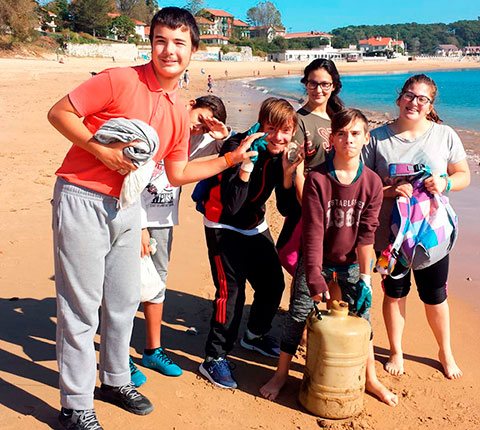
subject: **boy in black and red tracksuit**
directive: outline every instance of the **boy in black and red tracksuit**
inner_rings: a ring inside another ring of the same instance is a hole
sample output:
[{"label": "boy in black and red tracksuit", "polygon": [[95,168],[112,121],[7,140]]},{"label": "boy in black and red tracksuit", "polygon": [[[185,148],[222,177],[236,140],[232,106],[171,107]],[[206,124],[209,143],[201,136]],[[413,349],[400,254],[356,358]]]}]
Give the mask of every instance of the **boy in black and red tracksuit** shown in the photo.
[{"label": "boy in black and red tracksuit", "polygon": [[292,176],[301,158],[292,163],[287,158],[286,148],[297,126],[296,112],[286,100],[270,98],[263,102],[259,115],[259,123],[248,132],[237,134],[225,142],[222,148],[221,155],[248,141],[252,142],[251,150],[258,150],[258,157],[246,161],[240,166],[234,166],[217,176],[209,179],[208,193],[201,199],[205,210],[204,224],[211,270],[216,289],[211,326],[206,346],[206,359],[200,366],[200,372],[213,383],[223,388],[236,388],[237,384],[233,378],[225,356],[232,349],[237,337],[245,298],[245,281],[249,281],[255,292],[246,332],[241,341],[242,347],[257,351],[267,356],[278,357],[279,353],[278,345],[267,333],[278,308],[284,288],[284,278],[278,255],[265,219],[265,203],[275,189],[278,210],[284,216],[288,215],[289,208],[296,199]]}]

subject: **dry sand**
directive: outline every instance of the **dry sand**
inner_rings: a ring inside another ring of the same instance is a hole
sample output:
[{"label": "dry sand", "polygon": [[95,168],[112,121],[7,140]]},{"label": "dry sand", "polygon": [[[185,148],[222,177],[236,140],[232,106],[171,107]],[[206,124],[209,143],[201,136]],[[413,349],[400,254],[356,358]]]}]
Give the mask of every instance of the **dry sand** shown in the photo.
[{"label": "dry sand", "polygon": [[[180,378],[169,378],[142,367],[149,380],[141,390],[155,404],[155,412],[145,417],[134,416],[109,404],[96,400],[97,414],[105,429],[121,428],[140,429],[317,429],[321,427],[336,429],[480,429],[480,377],[478,332],[480,320],[468,294],[479,287],[480,274],[467,281],[464,270],[478,270],[478,226],[477,217],[479,178],[477,174],[473,191],[466,190],[458,203],[472,215],[461,231],[461,240],[454,252],[454,259],[464,261],[460,271],[454,271],[449,283],[453,347],[458,363],[464,372],[462,380],[449,381],[443,375],[436,357],[436,344],[428,328],[421,303],[414,291],[408,299],[408,318],[404,340],[406,375],[394,378],[381,369],[388,355],[388,345],[381,315],[381,292],[378,276],[374,277],[373,321],[377,371],[381,381],[399,395],[400,403],[396,409],[389,408],[370,396],[365,394],[365,410],[360,417],[343,421],[319,421],[300,407],[296,399],[301,379],[303,359],[299,356],[294,362],[290,379],[276,402],[272,403],[258,396],[258,387],[272,375],[276,361],[236,348],[231,354],[240,388],[232,391],[215,388],[198,375],[197,368],[202,359],[214,292],[206,254],[201,217],[194,209],[189,196],[193,187],[184,187],[179,226],[176,230],[168,283],[163,342],[172,357],[185,371]],[[56,421],[59,406],[58,373],[55,358],[55,302],[50,217],[50,200],[55,179],[54,174],[70,145],[46,121],[46,112],[53,103],[89,76],[89,72],[126,64],[97,59],[67,59],[63,65],[53,61],[18,59],[0,59],[0,123],[2,134],[0,153],[0,292],[0,429],[33,429],[58,428]],[[191,91],[181,91],[184,98],[205,92],[206,76],[199,73],[202,67],[212,74],[220,91],[219,79],[224,77],[225,63],[193,63],[190,67],[192,82]],[[252,70],[260,70],[261,76],[300,72],[304,65],[277,65],[274,72],[271,63],[228,64],[229,77],[251,76]],[[240,114],[257,110],[257,105],[249,92],[232,94],[232,87],[223,85],[223,94],[231,119],[242,125]],[[413,63],[402,64],[346,64],[340,66],[341,72],[363,70],[413,70]],[[131,352],[137,362],[141,355],[145,327],[143,313],[138,311]],[[278,233],[282,221],[269,207],[273,234]],[[417,62],[414,67],[443,68],[445,63],[430,64]],[[199,330],[198,336],[189,336],[185,330],[193,325]],[[274,333],[279,335],[280,314],[274,323]],[[288,298],[286,292],[281,307],[288,308]],[[246,311],[252,301],[249,292]],[[473,135],[472,146],[479,140]]]}]

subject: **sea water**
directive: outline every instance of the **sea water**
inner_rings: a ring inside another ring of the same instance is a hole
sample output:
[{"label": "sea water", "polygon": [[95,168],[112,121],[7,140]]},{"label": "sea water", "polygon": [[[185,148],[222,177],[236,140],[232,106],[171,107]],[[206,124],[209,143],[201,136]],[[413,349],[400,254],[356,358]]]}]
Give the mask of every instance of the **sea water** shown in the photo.
[{"label": "sea water", "polygon": [[[438,94],[435,103],[435,107],[441,119],[447,124],[459,128],[480,131],[480,70],[470,69],[462,69],[447,71],[430,71],[424,72],[434,80],[438,87]],[[395,118],[397,111],[395,101],[403,84],[414,73],[392,73],[390,74],[377,74],[345,75],[341,77],[342,85],[340,95],[346,106],[386,113]],[[265,92],[299,101],[308,99],[305,90],[298,76],[288,76],[290,77],[263,79],[256,80],[251,84]]]},{"label": "sea water", "polygon": [[[479,212],[478,193],[480,189],[480,174],[476,174],[478,167],[472,165],[472,184],[460,193],[451,193],[451,200],[460,220],[460,234],[456,245],[451,255],[449,290],[462,299],[468,301],[476,312],[480,312],[480,247],[480,231],[476,218]],[[260,104],[267,96],[278,95],[299,101],[302,97],[306,97],[303,86],[299,83],[300,77],[253,80],[217,81],[216,93],[225,103],[228,113],[228,124],[237,132],[246,130],[256,121]],[[474,116],[480,107],[480,93],[479,89],[480,71],[462,71],[452,72],[426,72],[438,83],[440,93],[437,107],[440,115],[446,123],[458,127],[473,129],[480,131],[479,122]],[[395,115],[395,102],[397,92],[410,74],[342,76],[343,87],[341,94],[348,106],[354,106],[379,112],[390,112]],[[360,96],[367,102],[351,103],[348,94]],[[457,112],[469,112],[472,120],[461,126],[457,125],[468,116]],[[452,100],[451,105],[447,105],[448,93]],[[457,89],[456,96],[452,89],[454,85]],[[379,88],[383,88],[383,96],[381,96]],[[297,109],[301,104],[293,104]],[[446,109],[451,109],[448,115]],[[463,99],[465,103],[458,103]],[[383,104],[378,103],[383,99]],[[456,84],[454,78],[458,79]]]}]

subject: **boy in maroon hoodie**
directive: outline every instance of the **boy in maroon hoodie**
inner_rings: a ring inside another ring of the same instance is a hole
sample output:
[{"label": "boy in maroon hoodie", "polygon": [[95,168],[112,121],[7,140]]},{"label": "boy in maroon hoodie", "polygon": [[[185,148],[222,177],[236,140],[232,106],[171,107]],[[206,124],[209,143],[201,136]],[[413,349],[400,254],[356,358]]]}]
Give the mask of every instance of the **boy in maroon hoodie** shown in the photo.
[{"label": "boy in maroon hoodie", "polygon": [[[371,301],[370,272],[375,231],[378,225],[378,216],[382,201],[383,190],[380,178],[360,161],[361,150],[369,141],[368,123],[364,115],[357,109],[346,109],[337,113],[332,119],[331,126],[330,144],[334,147],[333,155],[308,174],[304,187],[302,207],[303,229],[303,254],[299,259],[298,266],[304,264],[304,272],[297,270],[289,311],[285,319],[278,367],[274,376],[259,390],[266,399],[274,400],[286,381],[291,361],[300,341],[307,316],[313,308],[313,303],[333,299],[346,301],[351,311],[369,321],[369,309]],[[373,342],[370,343],[366,374],[366,390],[390,406],[397,406],[398,397],[386,388],[377,378],[375,368]],[[337,282],[330,284],[331,292],[328,285],[333,280]]]}]

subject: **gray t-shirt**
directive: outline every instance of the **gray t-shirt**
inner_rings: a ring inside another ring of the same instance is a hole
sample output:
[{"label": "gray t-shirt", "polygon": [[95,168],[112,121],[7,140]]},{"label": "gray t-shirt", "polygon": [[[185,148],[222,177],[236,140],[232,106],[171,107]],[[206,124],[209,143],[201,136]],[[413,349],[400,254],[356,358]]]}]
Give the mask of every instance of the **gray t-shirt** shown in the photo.
[{"label": "gray t-shirt", "polygon": [[[432,124],[425,134],[414,140],[409,140],[395,135],[387,124],[371,131],[370,143],[364,147],[362,153],[362,159],[366,166],[375,171],[381,178],[384,186],[389,185],[388,170],[389,164],[396,163],[421,163],[426,165],[431,169],[432,173],[441,175],[447,173],[447,166],[458,162],[466,158],[466,154],[459,136],[451,127],[431,122]],[[388,246],[390,231],[390,217],[394,202],[394,198],[385,198],[382,207],[379,218],[380,224],[376,232],[375,249],[380,252]]]},{"label": "gray t-shirt", "polygon": [[325,119],[309,111],[302,107],[297,112],[299,122],[297,131],[292,140],[296,140],[299,145],[305,145],[305,169],[308,171],[325,161],[325,152],[329,150],[329,138],[331,131],[331,123],[329,119]]}]

